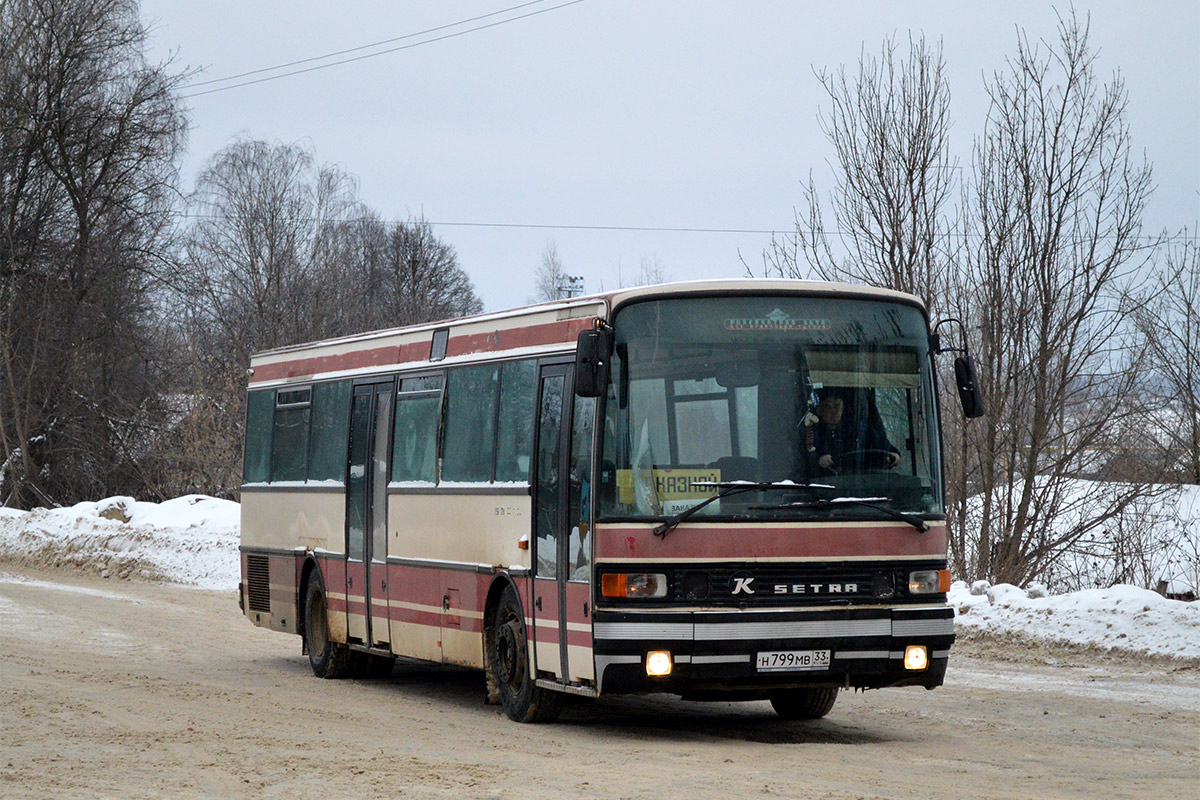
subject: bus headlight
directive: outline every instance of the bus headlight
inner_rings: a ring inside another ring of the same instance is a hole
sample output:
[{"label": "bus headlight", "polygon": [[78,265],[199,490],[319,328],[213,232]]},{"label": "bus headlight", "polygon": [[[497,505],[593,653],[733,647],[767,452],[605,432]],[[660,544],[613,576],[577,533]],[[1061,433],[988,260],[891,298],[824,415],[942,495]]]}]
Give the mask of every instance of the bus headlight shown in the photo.
[{"label": "bus headlight", "polygon": [[667,578],[665,574],[659,573],[604,573],[601,578],[601,592],[604,597],[619,598],[658,598],[665,597],[667,592]]},{"label": "bus headlight", "polygon": [[926,647],[922,645],[910,645],[906,647],[903,663],[906,670],[911,671],[920,671],[926,669],[928,665],[928,655]]},{"label": "bus headlight", "polygon": [[921,570],[909,572],[908,589],[910,594],[918,595],[944,593],[948,592],[950,585],[950,570]]},{"label": "bus headlight", "polygon": [[646,657],[646,671],[648,676],[653,677],[662,677],[669,676],[672,671],[672,661],[670,651],[649,651]]}]

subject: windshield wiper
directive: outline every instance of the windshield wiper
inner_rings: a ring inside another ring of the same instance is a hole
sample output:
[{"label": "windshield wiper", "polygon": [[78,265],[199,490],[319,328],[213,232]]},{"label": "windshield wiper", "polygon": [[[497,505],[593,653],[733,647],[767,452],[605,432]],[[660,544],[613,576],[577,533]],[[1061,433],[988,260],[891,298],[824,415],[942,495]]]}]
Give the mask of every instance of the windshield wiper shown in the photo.
[{"label": "windshield wiper", "polygon": [[791,508],[829,509],[838,505],[858,505],[878,511],[894,519],[907,523],[922,532],[927,532],[930,528],[927,522],[919,516],[898,511],[878,504],[880,502],[893,502],[891,498],[885,497],[870,497],[864,498],[842,497],[837,497],[769,506],[752,507],[752,510],[777,510]]},{"label": "windshield wiper", "polygon": [[799,484],[788,481],[773,483],[738,481],[719,482],[715,481],[693,481],[691,487],[712,487],[720,489],[717,493],[675,515],[668,517],[653,530],[654,535],[665,538],[667,534],[677,526],[711,503],[722,498],[757,490],[827,489],[831,490],[836,487],[824,484]]}]

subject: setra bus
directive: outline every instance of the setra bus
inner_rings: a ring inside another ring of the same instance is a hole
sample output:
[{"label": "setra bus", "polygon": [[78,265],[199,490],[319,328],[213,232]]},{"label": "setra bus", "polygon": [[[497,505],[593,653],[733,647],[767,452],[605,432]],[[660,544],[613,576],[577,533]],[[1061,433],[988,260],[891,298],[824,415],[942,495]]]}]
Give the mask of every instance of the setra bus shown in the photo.
[{"label": "setra bus", "polygon": [[[918,298],[867,287],[800,281],[727,280],[660,285],[271,350],[251,358],[242,493],[240,604],[253,624],[299,635],[317,677],[388,675],[396,656],[478,667],[486,674],[487,696],[516,721],[553,720],[567,695],[666,692],[694,699],[767,699],[785,719],[812,719],[828,714],[840,689],[941,685],[954,636],[952,610],[944,603],[949,580],[934,356],[940,349]],[[957,359],[956,378],[968,416],[983,412],[968,356]]]}]

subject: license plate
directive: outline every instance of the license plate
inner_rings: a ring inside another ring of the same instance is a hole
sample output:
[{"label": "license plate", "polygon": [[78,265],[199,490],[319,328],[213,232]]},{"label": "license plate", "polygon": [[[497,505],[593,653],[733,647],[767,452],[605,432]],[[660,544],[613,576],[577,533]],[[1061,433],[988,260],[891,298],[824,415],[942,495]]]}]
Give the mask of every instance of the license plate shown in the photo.
[{"label": "license plate", "polygon": [[766,651],[758,652],[756,662],[757,670],[761,672],[772,672],[818,670],[829,669],[831,650],[818,650],[816,651]]}]

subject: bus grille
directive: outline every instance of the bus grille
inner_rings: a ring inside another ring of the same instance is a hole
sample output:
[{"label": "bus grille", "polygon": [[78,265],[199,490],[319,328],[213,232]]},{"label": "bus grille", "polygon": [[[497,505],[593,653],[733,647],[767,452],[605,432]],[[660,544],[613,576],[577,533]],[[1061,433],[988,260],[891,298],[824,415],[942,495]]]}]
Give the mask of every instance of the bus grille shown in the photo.
[{"label": "bus grille", "polygon": [[247,580],[248,610],[270,613],[269,562],[268,556],[256,555],[247,555]]}]

